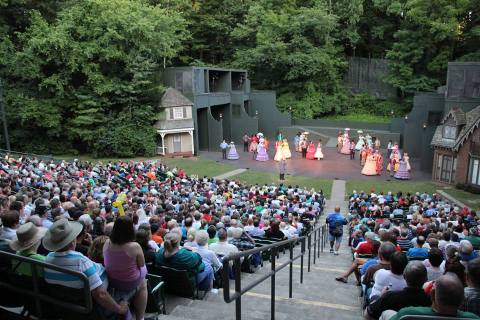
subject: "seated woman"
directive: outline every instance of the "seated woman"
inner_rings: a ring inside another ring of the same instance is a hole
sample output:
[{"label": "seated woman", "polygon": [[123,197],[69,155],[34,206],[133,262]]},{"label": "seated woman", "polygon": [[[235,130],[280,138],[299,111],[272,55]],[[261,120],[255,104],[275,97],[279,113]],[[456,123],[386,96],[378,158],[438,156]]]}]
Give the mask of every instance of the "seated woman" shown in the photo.
[{"label": "seated woman", "polygon": [[154,263],[155,259],[155,250],[150,247],[149,244],[149,233],[147,230],[143,229],[138,229],[135,236],[136,237],[136,241],[141,247],[144,255],[145,261],[145,262],[148,266],[149,263]]},{"label": "seated woman", "polygon": [[134,294],[133,302],[135,309],[135,313],[136,319],[143,319],[147,302],[147,288],[145,279],[147,272],[145,264],[145,260],[141,246],[135,240],[135,232],[133,222],[131,218],[127,216],[121,216],[115,221],[110,238],[105,244],[103,250],[105,267],[110,281],[110,287],[116,289],[117,294],[122,298],[128,300]]},{"label": "seated woman", "polygon": [[206,291],[210,290],[213,280],[213,270],[210,264],[202,261],[202,257],[197,253],[192,252],[184,248],[180,248],[181,232],[179,229],[174,229],[164,236],[164,246],[156,253],[155,264],[158,267],[164,266],[180,270],[186,270],[190,277],[195,277],[196,282],[199,290]]},{"label": "seated woman", "polygon": [[107,240],[110,239],[106,236],[102,235],[101,236],[97,236],[88,250],[88,258],[97,263],[104,265],[103,250],[104,245]]},{"label": "seated woman", "polygon": [[269,238],[286,239],[285,235],[280,229],[280,221],[277,219],[276,219],[270,223],[270,229],[265,232],[265,236]]}]

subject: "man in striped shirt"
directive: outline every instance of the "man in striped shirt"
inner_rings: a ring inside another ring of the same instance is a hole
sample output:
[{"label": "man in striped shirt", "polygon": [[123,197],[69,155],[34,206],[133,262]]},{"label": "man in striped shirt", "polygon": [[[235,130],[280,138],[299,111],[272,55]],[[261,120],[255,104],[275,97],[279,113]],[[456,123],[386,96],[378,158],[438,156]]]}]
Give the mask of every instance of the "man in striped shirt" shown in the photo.
[{"label": "man in striped shirt", "polygon": [[[43,246],[48,250],[52,252],[47,255],[46,262],[60,267],[83,273],[88,279],[91,292],[94,301],[107,311],[123,315],[127,313],[128,309],[128,304],[126,301],[116,302],[107,291],[108,284],[105,269],[100,265],[92,261],[79,252],[74,251],[76,246],[76,239],[82,230],[82,225],[77,222],[69,222],[67,219],[63,218],[54,223],[49,229],[43,239]],[[83,288],[84,284],[82,280],[73,275],[45,268],[44,273],[46,282],[76,289]]]}]

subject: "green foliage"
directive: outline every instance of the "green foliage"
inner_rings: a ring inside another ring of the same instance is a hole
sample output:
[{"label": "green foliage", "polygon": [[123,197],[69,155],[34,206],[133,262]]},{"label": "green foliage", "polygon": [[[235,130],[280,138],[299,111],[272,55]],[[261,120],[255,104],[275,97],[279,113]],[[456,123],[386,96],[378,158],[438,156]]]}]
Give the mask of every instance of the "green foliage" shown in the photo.
[{"label": "green foliage", "polygon": [[[154,150],[155,134],[151,128],[158,115],[157,107],[162,88],[157,77],[162,66],[175,64],[216,65],[248,69],[252,86],[259,89],[272,89],[277,91],[279,107],[299,118],[363,115],[365,119],[371,117],[389,118],[391,109],[399,116],[408,110],[408,104],[414,92],[432,90],[444,83],[448,60],[480,61],[480,0],[227,0],[88,0],[80,1],[58,0],[0,0],[0,76],[6,84],[5,96],[13,148],[41,153],[66,152],[89,152],[101,156],[129,156],[149,154]],[[348,56],[354,56],[389,59],[390,73],[385,80],[398,89],[400,101],[383,101],[365,94],[352,95],[345,89],[343,82]]]},{"label": "green foliage", "polygon": [[186,36],[185,22],[178,13],[137,0],[88,0],[80,2],[71,2],[60,10],[55,21],[49,22],[40,11],[33,10],[25,32],[16,34],[17,40],[6,39],[0,49],[7,58],[0,62],[0,71],[7,79],[6,97],[13,142],[23,150],[25,146],[31,150],[38,149],[30,145],[30,136],[40,136],[45,139],[35,139],[39,149],[54,151],[53,145],[60,141],[67,148],[74,148],[79,151],[93,151],[98,155],[136,155],[151,154],[154,150],[155,137],[152,127],[158,112],[157,108],[161,90],[155,75],[164,59],[173,59],[182,47],[182,41]]}]

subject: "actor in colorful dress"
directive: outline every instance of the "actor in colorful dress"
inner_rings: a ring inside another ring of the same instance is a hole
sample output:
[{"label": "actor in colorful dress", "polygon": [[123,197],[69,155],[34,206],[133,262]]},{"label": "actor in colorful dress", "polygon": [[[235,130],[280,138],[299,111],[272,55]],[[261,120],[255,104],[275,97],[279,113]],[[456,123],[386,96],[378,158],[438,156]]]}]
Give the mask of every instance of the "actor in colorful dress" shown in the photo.
[{"label": "actor in colorful dress", "polygon": [[349,132],[349,128],[346,128],[345,131],[344,135],[343,135],[341,153],[343,154],[350,155],[350,145]]},{"label": "actor in colorful dress", "polygon": [[389,171],[391,176],[394,176],[394,173],[398,171],[399,167],[400,157],[401,159],[398,149],[393,149],[391,154],[389,163],[387,167],[387,171]]},{"label": "actor in colorful dress", "polygon": [[292,157],[290,149],[289,150],[289,145],[287,139],[283,139],[282,148],[282,152],[285,159],[290,159]]},{"label": "actor in colorful dress", "polygon": [[239,156],[236,149],[234,142],[231,142],[230,144],[230,148],[227,157],[228,160],[238,160],[239,158]]},{"label": "actor in colorful dress", "polygon": [[408,153],[404,152],[404,154],[403,158],[407,165],[407,169],[410,173],[411,169],[411,165],[410,165]]},{"label": "actor in colorful dress", "polygon": [[361,174],[369,176],[373,176],[377,175],[377,158],[375,154],[372,154],[368,155],[364,166],[361,172]]},{"label": "actor in colorful dress", "polygon": [[338,133],[337,140],[337,152],[341,152],[343,144],[343,135],[341,131]]},{"label": "actor in colorful dress", "polygon": [[312,141],[308,144],[306,158],[308,160],[314,160],[315,158],[314,159],[316,149],[314,144]]},{"label": "actor in colorful dress", "polygon": [[407,162],[403,159],[402,158],[399,162],[399,166],[394,176],[394,178],[402,180],[409,180],[410,178],[410,174],[407,168]]},{"label": "actor in colorful dress", "polygon": [[258,146],[258,150],[256,158],[257,161],[262,161],[262,162],[270,160],[269,159],[269,157],[265,147],[264,142],[260,142]]},{"label": "actor in colorful dress", "polygon": [[381,154],[377,149],[375,152],[376,156],[377,170],[377,175],[381,175],[381,174],[383,170],[383,160],[384,160],[382,155]]},{"label": "actor in colorful dress", "polygon": [[365,145],[364,136],[360,134],[358,138],[358,141],[355,147],[355,148],[357,151],[361,151],[364,145]]},{"label": "actor in colorful dress", "polygon": [[363,166],[364,166],[369,153],[369,149],[367,145],[364,145],[360,153],[360,165]]},{"label": "actor in colorful dress", "polygon": [[[299,152],[300,148],[299,150],[300,139],[301,133],[299,132],[295,135],[294,139],[294,143],[295,151],[298,152]],[[281,142],[280,140],[277,141]]]},{"label": "actor in colorful dress", "polygon": [[283,156],[282,146],[283,142],[280,142],[279,141],[278,146],[275,153],[274,158],[275,161],[280,162],[282,160]]},{"label": "actor in colorful dress", "polygon": [[253,135],[251,139],[249,150],[252,154],[253,152],[253,159],[257,158],[256,157],[258,145],[258,137],[257,139],[256,135]]},{"label": "actor in colorful dress", "polygon": [[320,160],[324,158],[324,156],[322,150],[322,145],[321,140],[319,140],[314,157],[316,159]]}]

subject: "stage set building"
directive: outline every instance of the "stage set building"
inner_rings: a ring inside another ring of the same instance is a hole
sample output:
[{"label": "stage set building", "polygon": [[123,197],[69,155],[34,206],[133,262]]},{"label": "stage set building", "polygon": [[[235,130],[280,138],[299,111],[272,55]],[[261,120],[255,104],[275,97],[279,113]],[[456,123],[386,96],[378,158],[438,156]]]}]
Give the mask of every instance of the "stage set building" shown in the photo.
[{"label": "stage set building", "polygon": [[[165,117],[157,123],[157,130],[160,136],[172,132],[173,138],[165,140],[159,139],[158,150],[164,155],[182,155],[186,152],[192,154],[197,154],[199,150],[218,151],[218,147],[223,139],[237,143],[241,143],[242,136],[246,133],[251,133],[259,131],[259,121],[261,110],[276,110],[275,91],[252,91],[250,87],[250,81],[246,70],[227,69],[206,67],[175,67],[165,69],[162,73],[163,84],[169,88],[164,95],[171,95],[174,91],[176,96],[182,97],[174,100],[182,101],[180,105],[190,101],[190,105],[186,106],[187,111],[182,114],[184,105],[174,106],[170,103],[164,106],[162,101],[162,108],[173,108],[173,117]],[[193,141],[192,149],[186,136],[180,137],[180,132],[175,133],[171,130],[182,130],[192,135]],[[186,142],[187,146],[175,145],[175,141]],[[188,123],[184,123],[183,114],[187,117]]]},{"label": "stage set building", "polygon": [[347,123],[318,119],[312,120],[292,119],[289,114],[281,113],[276,106],[276,96],[274,91],[262,91],[252,90],[246,70],[191,66],[166,68],[161,75],[163,84],[168,88],[161,102],[162,110],[159,121],[155,124],[158,134],[158,153],[169,156],[182,155],[196,155],[200,150],[217,151],[222,140],[232,141],[237,145],[242,143],[242,136],[246,133],[263,132],[267,137],[274,138],[280,129],[290,141],[300,126],[330,137],[329,128],[335,133],[340,129],[345,127],[367,129],[380,136],[385,144],[388,139],[396,139],[404,150],[412,157],[420,160],[420,170],[431,171],[433,180],[454,184],[458,183],[476,185],[480,183],[479,121],[480,115],[480,62],[450,62],[448,66],[446,85],[435,92],[418,93],[414,96],[412,111],[403,118],[393,118],[391,124],[370,124],[370,129],[361,123]]}]

